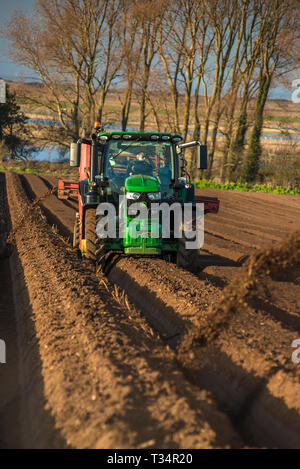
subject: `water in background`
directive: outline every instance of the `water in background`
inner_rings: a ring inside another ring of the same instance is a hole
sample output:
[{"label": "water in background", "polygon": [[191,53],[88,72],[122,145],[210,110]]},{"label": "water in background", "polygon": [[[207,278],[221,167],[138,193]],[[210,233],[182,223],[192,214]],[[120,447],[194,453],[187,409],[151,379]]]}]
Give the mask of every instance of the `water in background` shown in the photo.
[{"label": "water in background", "polygon": [[[41,149],[33,154],[33,160],[43,161],[58,162],[68,161],[69,157],[69,153],[67,150],[64,156],[61,155],[59,146],[53,146],[46,149]],[[300,133],[291,132],[290,131],[288,135],[284,133],[278,128],[278,132],[262,132],[262,139],[268,140],[287,141],[295,141],[300,142]],[[60,125],[59,122],[43,120],[39,119],[29,119],[29,121],[36,123],[48,125],[51,123],[52,124]],[[107,131],[113,130],[120,131],[121,127],[117,124],[109,124],[106,128]],[[126,132],[131,132],[140,130],[138,128],[128,127]],[[217,137],[221,138],[225,136],[221,133],[217,133]],[[298,130],[293,128],[286,128],[285,131],[292,130]],[[276,130],[276,127],[264,127],[269,129]],[[150,132],[154,129],[144,129]],[[211,132],[207,133],[210,137]],[[192,131],[188,133],[192,135]]]},{"label": "water in background", "polygon": [[[53,162],[62,161],[61,155],[60,155],[58,147],[51,147],[53,148],[43,149],[39,149],[32,155],[34,160],[42,161],[46,161]],[[68,154],[66,154],[65,159],[69,158],[68,157]]]}]

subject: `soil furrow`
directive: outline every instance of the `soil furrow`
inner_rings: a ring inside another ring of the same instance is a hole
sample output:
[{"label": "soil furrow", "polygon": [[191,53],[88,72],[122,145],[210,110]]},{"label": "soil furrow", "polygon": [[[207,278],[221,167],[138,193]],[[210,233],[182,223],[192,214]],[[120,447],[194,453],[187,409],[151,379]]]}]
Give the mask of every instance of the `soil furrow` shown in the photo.
[{"label": "soil furrow", "polygon": [[[222,406],[230,411],[236,424],[247,440],[255,444],[279,447],[298,447],[300,422],[299,388],[299,369],[291,360],[291,342],[297,338],[299,327],[299,314],[296,289],[291,286],[299,284],[298,266],[288,263],[299,247],[293,237],[285,252],[285,244],[266,253],[255,252],[243,268],[239,262],[239,277],[221,293],[229,278],[234,277],[234,266],[226,265],[233,270],[228,276],[216,264],[213,269],[218,275],[209,274],[209,269],[199,261],[199,272],[198,277],[159,260],[135,259],[121,259],[111,271],[109,279],[121,286],[159,332],[164,340],[173,347],[179,347],[178,358],[190,380],[198,386],[207,386],[217,397]],[[278,264],[290,287],[287,304],[294,305],[292,311],[281,303],[286,288],[281,279],[270,277],[269,264],[272,254],[279,259]],[[234,249],[235,243],[218,234],[219,246],[214,250],[211,240],[209,245],[214,258],[223,246],[224,252]],[[261,282],[258,286],[249,273],[261,258],[266,259],[266,265],[259,274]],[[273,205],[262,198],[253,194],[248,205],[257,203],[267,206]],[[241,194],[241,200],[246,203],[247,196]],[[273,239],[270,233],[269,240],[276,241],[277,236]],[[287,199],[282,199],[284,208]],[[292,198],[292,205],[297,200]]]},{"label": "soil furrow", "polygon": [[[21,230],[16,232],[16,243],[32,307],[33,320],[40,349],[45,397],[56,426],[69,445],[76,447],[105,447],[109,448],[142,447],[178,448],[187,447],[230,447],[242,444],[226,416],[218,410],[210,394],[204,389],[190,384],[177,366],[173,352],[165,346],[134,308],[126,309],[122,302],[123,295],[108,284],[104,278],[100,282],[88,265],[83,265],[71,249],[66,250],[66,246],[50,228],[38,210],[26,219]],[[18,218],[26,207],[25,197],[17,176],[8,174],[9,201],[13,225],[18,224]]]},{"label": "soil furrow", "polygon": [[[31,319],[31,307],[28,299],[27,290],[22,277],[22,270],[17,257],[10,248],[0,260],[1,291],[0,296],[0,337],[6,342],[6,363],[0,365],[0,447],[6,448],[43,447],[52,448],[65,447],[66,443],[56,429],[52,418],[49,412],[45,407],[45,399],[43,393],[43,382],[39,349],[35,336],[35,331]],[[4,174],[0,173],[1,202],[0,207],[1,219],[0,240],[5,241],[10,228],[10,219],[6,194],[6,183]]]}]

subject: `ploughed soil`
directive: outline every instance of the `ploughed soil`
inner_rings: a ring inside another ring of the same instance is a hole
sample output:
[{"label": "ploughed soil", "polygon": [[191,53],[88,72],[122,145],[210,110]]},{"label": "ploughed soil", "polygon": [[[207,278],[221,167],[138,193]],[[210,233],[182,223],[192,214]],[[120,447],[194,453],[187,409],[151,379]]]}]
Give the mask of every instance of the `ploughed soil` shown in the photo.
[{"label": "ploughed soil", "polygon": [[[220,214],[205,216],[205,244],[197,260],[198,270],[192,273],[158,259],[119,258],[107,277],[95,272],[93,266],[80,259],[70,243],[77,203],[72,200],[59,200],[48,192],[57,184],[55,178],[1,173],[0,177],[2,226],[1,231],[0,274],[6,282],[0,301],[0,337],[7,341],[7,363],[0,366],[2,388],[0,395],[0,446],[12,447],[141,448],[300,447],[300,364],[291,358],[299,355],[292,344],[300,335],[300,202],[297,196],[201,190],[200,195],[218,196],[221,201]],[[9,243],[4,244],[11,227]]]}]

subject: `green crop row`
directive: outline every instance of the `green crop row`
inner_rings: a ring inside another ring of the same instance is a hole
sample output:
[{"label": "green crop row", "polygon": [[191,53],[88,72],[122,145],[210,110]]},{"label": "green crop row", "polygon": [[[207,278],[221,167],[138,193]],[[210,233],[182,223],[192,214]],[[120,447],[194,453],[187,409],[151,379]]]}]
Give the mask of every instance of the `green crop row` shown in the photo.
[{"label": "green crop row", "polygon": [[251,185],[247,183],[237,183],[233,182],[227,183],[216,183],[210,180],[202,179],[202,180],[195,182],[195,186],[199,188],[207,188],[227,190],[247,191],[252,192],[259,192],[281,194],[285,194],[300,195],[300,189],[296,188],[288,188],[280,186],[273,187],[269,185],[258,185],[260,184]]},{"label": "green crop row", "polygon": [[50,171],[39,171],[41,170],[27,168],[27,169],[16,168],[12,168],[1,166],[0,169],[0,171],[8,171],[12,172],[32,174],[43,175],[50,175],[58,177],[69,177],[71,176],[67,173],[65,173]]},{"label": "green crop row", "polygon": [[264,118],[265,121],[272,121],[284,123],[299,123],[300,121],[300,117],[296,116],[291,116],[283,115],[285,116],[273,115],[266,115]]},{"label": "green crop row", "polygon": [[14,168],[9,168],[2,166],[0,167],[0,171],[10,171],[14,172],[25,173],[40,174],[40,171],[35,169],[31,169],[27,168],[28,169]]}]

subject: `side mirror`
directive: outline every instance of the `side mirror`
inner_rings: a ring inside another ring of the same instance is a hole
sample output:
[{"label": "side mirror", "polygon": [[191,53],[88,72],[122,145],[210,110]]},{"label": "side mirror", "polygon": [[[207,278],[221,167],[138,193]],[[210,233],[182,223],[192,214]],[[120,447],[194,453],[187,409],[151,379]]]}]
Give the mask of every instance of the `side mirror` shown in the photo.
[{"label": "side mirror", "polygon": [[207,169],[207,145],[198,145],[197,148],[197,169],[204,170],[202,169]]},{"label": "side mirror", "polygon": [[73,167],[79,167],[80,165],[81,146],[81,144],[79,143],[71,143],[70,148],[70,166]]}]

